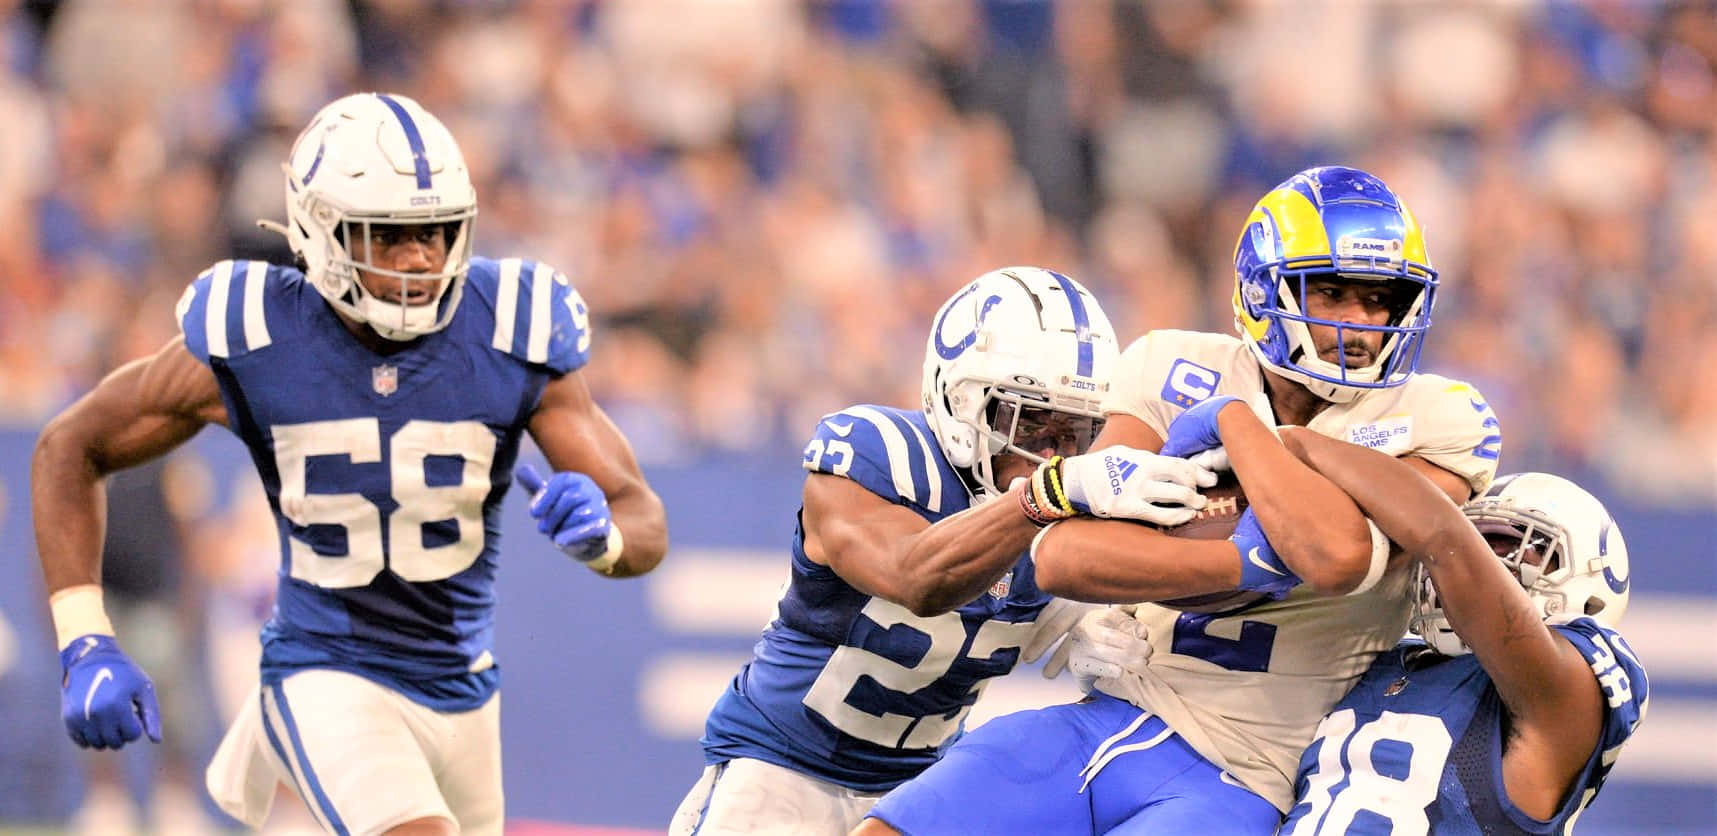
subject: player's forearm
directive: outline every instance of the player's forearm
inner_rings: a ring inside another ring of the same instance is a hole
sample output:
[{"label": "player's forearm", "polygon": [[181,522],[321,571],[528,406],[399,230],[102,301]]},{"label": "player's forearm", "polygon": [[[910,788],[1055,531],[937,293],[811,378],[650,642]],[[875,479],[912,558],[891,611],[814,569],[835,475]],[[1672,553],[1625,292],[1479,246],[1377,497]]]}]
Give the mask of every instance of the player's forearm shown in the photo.
[{"label": "player's forearm", "polygon": [[1018,493],[1024,486],[1013,488],[1000,497],[932,524],[911,538],[898,564],[904,577],[898,603],[920,616],[931,616],[951,611],[977,598],[1018,561],[1040,529],[1022,514]]},{"label": "player's forearm", "polygon": [[1244,489],[1252,509],[1278,555],[1313,590],[1335,594],[1346,592],[1361,582],[1369,570],[1372,549],[1369,530],[1355,501],[1332,481],[1301,461],[1242,403],[1225,408],[1219,418],[1219,429],[1234,471]]},{"label": "player's forearm", "polygon": [[101,547],[105,529],[105,489],[100,472],[75,429],[62,418],[50,422],[39,438],[32,457],[31,506],[37,548],[49,594],[82,584],[99,584]]},{"label": "player's forearm", "polygon": [[1307,429],[1295,427],[1281,429],[1285,449],[1346,494],[1382,532],[1409,554],[1422,559],[1471,527],[1460,510],[1443,491],[1402,460],[1368,448],[1333,439]]},{"label": "player's forearm", "polygon": [[1198,540],[1170,537],[1141,524],[1127,521],[1080,518],[1057,523],[1039,540],[1034,551],[1035,577],[1040,589],[1056,596],[1093,603],[1136,603],[1234,590],[1240,579],[1240,561],[1235,547],[1226,540]]},{"label": "player's forearm", "polygon": [[647,573],[659,565],[666,552],[668,541],[664,506],[660,499],[642,480],[640,475],[638,482],[627,490],[609,498],[609,507],[613,525],[622,533],[624,544],[620,559],[607,575],[611,577],[633,577]]},{"label": "player's forearm", "polygon": [[1471,647],[1514,713],[1530,712],[1533,705],[1553,701],[1562,695],[1544,685],[1570,673],[1583,677],[1589,674],[1582,663],[1568,655],[1575,652],[1546,628],[1528,597],[1476,529],[1442,489],[1404,461],[1370,449],[1332,439],[1297,428],[1283,438],[1298,456],[1352,495],[1381,531],[1409,554],[1423,562],[1440,594],[1439,600],[1451,627]]}]

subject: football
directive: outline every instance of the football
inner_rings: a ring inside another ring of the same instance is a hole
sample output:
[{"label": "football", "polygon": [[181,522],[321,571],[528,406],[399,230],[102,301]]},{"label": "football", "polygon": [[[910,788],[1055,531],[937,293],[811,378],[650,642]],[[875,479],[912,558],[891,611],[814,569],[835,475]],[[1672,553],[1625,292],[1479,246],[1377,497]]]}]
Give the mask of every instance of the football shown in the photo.
[{"label": "football", "polygon": [[[1231,471],[1222,471],[1217,485],[1200,491],[1209,501],[1193,520],[1181,525],[1161,529],[1169,536],[1196,539],[1225,539],[1233,533],[1248,503],[1239,483]],[[1157,601],[1160,605],[1187,612],[1209,614],[1230,611],[1257,602],[1265,597],[1262,593],[1239,590]]]}]

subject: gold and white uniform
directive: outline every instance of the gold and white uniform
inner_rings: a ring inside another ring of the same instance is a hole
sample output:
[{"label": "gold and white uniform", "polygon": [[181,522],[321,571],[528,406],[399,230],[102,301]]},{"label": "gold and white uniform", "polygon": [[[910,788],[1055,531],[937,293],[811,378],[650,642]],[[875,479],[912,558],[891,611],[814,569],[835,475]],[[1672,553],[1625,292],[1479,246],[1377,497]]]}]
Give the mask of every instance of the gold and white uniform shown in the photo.
[{"label": "gold and white uniform", "polygon": [[[1407,562],[1398,559],[1373,583],[1345,597],[1320,597],[1300,588],[1284,599],[1225,617],[1196,615],[1146,603],[1135,616],[1148,627],[1154,651],[1147,668],[1128,679],[1137,693],[1117,694],[1158,715],[1198,751],[1285,812],[1294,803],[1292,783],[1300,757],[1320,721],[1380,653],[1394,646],[1405,632],[1409,614]],[[1478,392],[1467,383],[1421,372],[1399,387],[1370,390],[1347,404],[1333,403],[1309,422],[1312,431],[1400,456],[1415,455],[1467,479],[1475,493],[1484,491],[1495,474],[1501,438],[1495,417]],[[1138,417],[1166,439],[1171,421],[1187,407],[1215,393],[1244,399],[1269,426],[1276,423],[1265,391],[1262,367],[1250,348],[1238,338],[1213,333],[1161,330],[1146,335],[1124,350],[1104,410]]]}]

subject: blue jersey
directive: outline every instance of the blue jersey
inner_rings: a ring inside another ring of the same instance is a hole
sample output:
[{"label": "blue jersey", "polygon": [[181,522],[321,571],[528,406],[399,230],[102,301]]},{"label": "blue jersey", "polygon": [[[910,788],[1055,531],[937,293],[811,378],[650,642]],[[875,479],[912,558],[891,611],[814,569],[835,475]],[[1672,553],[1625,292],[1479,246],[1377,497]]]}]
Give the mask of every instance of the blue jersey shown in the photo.
[{"label": "blue jersey", "polygon": [[362,675],[442,710],[472,709],[487,700],[499,681],[491,656],[500,506],[507,490],[521,435],[547,381],[583,366],[589,348],[588,315],[577,292],[553,268],[527,261],[472,259],[462,299],[448,327],[382,356],[360,343],[298,270],[259,262],[223,261],[194,281],[179,303],[178,316],[188,350],[210,366],[219,384],[230,427],[249,448],[278,524],[282,555],[275,611],[263,630],[262,680],[271,684],[302,668],[333,668]]},{"label": "blue jersey", "polygon": [[1599,743],[1553,818],[1540,821],[1517,809],[1504,794],[1502,771],[1506,711],[1490,678],[1471,654],[1435,661],[1421,668],[1412,663],[1427,652],[1423,643],[1410,640],[1378,658],[1356,686],[1325,719],[1301,761],[1296,784],[1296,802],[1281,830],[1281,834],[1544,834],[1563,833],[1598,792],[1621,749],[1646,711],[1648,681],[1636,655],[1618,634],[1583,616],[1552,627],[1572,642],[1589,663],[1606,699]]},{"label": "blue jersey", "polygon": [[[709,715],[703,745],[710,764],[745,757],[769,762],[866,793],[890,789],[926,769],[963,732],[963,720],[989,678],[1009,673],[1049,597],[1037,589],[1027,554],[986,594],[950,613],[927,618],[853,588],[828,567],[811,562],[804,553],[802,526],[793,541],[791,577],[775,619],[756,646],[754,659],[740,671]],[[921,412],[874,406],[856,406],[824,417],[806,447],[803,465],[808,471],[850,478],[881,498],[908,507],[931,523],[969,508],[971,498],[959,474],[946,461]]]}]

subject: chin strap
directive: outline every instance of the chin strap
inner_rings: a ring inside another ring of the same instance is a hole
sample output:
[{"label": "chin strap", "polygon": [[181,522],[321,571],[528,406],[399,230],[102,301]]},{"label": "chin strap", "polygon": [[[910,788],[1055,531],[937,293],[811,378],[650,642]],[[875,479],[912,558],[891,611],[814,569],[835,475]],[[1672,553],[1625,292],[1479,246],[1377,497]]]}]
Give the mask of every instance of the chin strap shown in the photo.
[{"label": "chin strap", "polygon": [[259,219],[255,222],[257,227],[266,231],[275,232],[286,237],[290,237],[288,229],[284,224],[268,219]]}]

